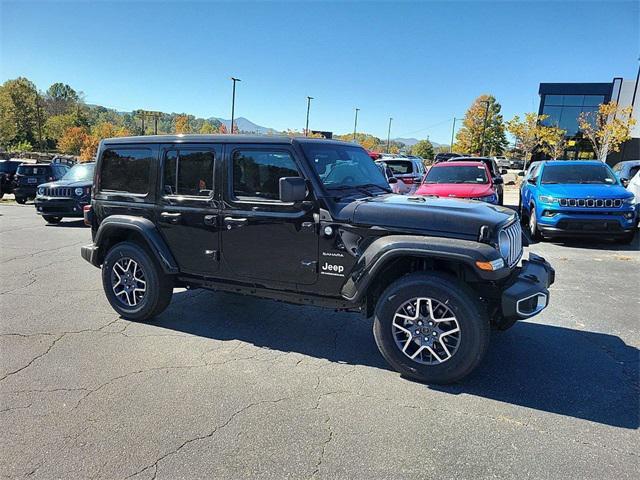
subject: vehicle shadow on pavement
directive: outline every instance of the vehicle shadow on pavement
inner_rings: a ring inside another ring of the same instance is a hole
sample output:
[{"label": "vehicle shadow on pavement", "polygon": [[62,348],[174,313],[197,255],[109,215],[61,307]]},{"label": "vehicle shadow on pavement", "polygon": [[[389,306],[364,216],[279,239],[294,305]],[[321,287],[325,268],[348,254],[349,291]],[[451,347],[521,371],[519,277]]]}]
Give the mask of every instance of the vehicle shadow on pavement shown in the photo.
[{"label": "vehicle shadow on pavement", "polygon": [[596,239],[562,238],[545,240],[545,242],[568,247],[582,249],[598,250],[619,251],[640,251],[640,233],[637,233],[633,241],[629,244],[618,244],[611,241],[603,240],[599,241]]},{"label": "vehicle shadow on pavement", "polygon": [[454,394],[470,394],[521,406],[623,428],[636,429],[640,426],[640,397],[639,368],[640,352],[637,348],[627,345],[618,336],[542,324],[520,322],[507,332],[493,332],[490,348],[484,361],[472,376],[455,385],[431,388]]},{"label": "vehicle shadow on pavement", "polygon": [[[529,322],[520,322],[506,332],[493,332],[489,351],[480,367],[469,377],[452,386],[424,386],[430,389],[451,394],[469,394],[548,412],[634,430],[640,426],[639,350],[626,344],[617,336]],[[204,291],[176,292],[169,308],[154,322],[155,326],[218,340],[239,340],[261,348],[285,352],[292,352],[332,362],[391,370],[379,353],[372,335],[371,321],[362,319],[359,315],[281,303],[237,295]]]},{"label": "vehicle shadow on pavement", "polygon": [[47,223],[45,227],[52,228],[89,228],[85,225],[83,220],[79,220],[67,221],[64,220],[59,223],[55,224],[51,224]]}]

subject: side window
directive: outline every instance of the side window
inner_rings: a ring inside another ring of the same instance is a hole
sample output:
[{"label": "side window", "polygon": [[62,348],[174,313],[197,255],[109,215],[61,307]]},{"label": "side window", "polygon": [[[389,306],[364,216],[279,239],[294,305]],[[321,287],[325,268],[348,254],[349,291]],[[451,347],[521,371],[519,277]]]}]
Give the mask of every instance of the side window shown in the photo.
[{"label": "side window", "polygon": [[150,170],[152,158],[152,153],[151,149],[141,148],[112,148],[104,151],[102,158],[100,177],[100,191],[114,191],[138,194],[148,194],[149,184]]},{"label": "side window", "polygon": [[539,164],[537,165],[533,165],[529,174],[528,177],[529,178],[533,180],[535,182],[537,181],[539,169]]},{"label": "side window", "polygon": [[248,149],[244,150],[236,150],[233,155],[232,162],[232,187],[233,196],[239,199],[254,199],[279,200],[279,179],[283,177],[297,177],[299,174],[292,156],[287,152],[279,150],[257,150]]},{"label": "side window", "polygon": [[209,150],[171,150],[166,153],[165,157],[163,178],[164,194],[169,195],[174,195],[204,197],[209,197],[213,190],[214,152]]}]

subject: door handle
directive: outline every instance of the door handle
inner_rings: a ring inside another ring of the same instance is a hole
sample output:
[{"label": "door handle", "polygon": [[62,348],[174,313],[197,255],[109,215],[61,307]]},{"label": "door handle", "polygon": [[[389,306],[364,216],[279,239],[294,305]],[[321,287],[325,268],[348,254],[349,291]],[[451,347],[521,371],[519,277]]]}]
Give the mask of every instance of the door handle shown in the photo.
[{"label": "door handle", "polygon": [[241,218],[225,217],[224,219],[224,223],[227,229],[230,230],[233,228],[238,228],[244,226],[248,224],[248,219],[246,218]]},{"label": "door handle", "polygon": [[172,224],[178,224],[180,220],[181,216],[181,214],[179,213],[161,212],[161,220],[164,222]]},{"label": "door handle", "polygon": [[204,218],[204,224],[208,226],[214,226],[216,225],[218,216],[216,215],[205,215]]}]

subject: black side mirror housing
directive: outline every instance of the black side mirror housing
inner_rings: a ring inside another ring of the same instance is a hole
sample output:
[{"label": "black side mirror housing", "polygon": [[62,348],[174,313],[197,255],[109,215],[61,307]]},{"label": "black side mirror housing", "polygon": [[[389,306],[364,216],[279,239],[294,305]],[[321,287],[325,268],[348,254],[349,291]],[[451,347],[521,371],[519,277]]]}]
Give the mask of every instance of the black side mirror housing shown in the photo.
[{"label": "black side mirror housing", "polygon": [[508,170],[503,168],[503,169],[500,170],[501,175],[503,175],[508,174]]},{"label": "black side mirror housing", "polygon": [[522,177],[524,177],[525,173],[524,171],[519,171],[517,174],[517,176]]},{"label": "black side mirror housing", "polygon": [[307,195],[307,187],[305,179],[298,177],[283,177],[279,179],[279,200],[285,203],[294,203],[303,201]]},{"label": "black side mirror housing", "polygon": [[388,183],[391,184],[396,184],[398,183],[398,179],[394,177],[390,177],[388,180]]},{"label": "black side mirror housing", "polygon": [[629,179],[623,178],[620,179],[620,180],[623,187],[627,188],[629,184]]},{"label": "black side mirror housing", "polygon": [[493,179],[493,183],[497,185],[503,184],[504,183],[504,179],[501,177],[496,177]]},{"label": "black side mirror housing", "polygon": [[536,179],[532,178],[528,178],[527,181],[530,184],[535,185],[536,183]]}]

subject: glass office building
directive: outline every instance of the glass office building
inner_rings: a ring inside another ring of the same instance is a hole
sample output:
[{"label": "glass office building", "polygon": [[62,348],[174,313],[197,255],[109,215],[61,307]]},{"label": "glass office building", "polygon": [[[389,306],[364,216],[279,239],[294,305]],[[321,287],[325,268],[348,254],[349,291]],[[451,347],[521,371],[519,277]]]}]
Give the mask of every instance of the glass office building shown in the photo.
[{"label": "glass office building", "polygon": [[[541,83],[539,90],[540,99],[539,114],[545,114],[549,117],[544,120],[543,124],[557,126],[566,130],[567,146],[564,157],[568,159],[590,159],[595,158],[592,146],[588,140],[584,139],[578,127],[578,117],[583,112],[596,112],[600,104],[615,101],[621,107],[632,106],[632,117],[637,120],[631,131],[631,139],[623,144],[619,152],[610,152],[606,162],[612,165],[623,160],[635,160],[640,159],[640,108],[637,104],[640,100],[639,84],[640,76],[640,70],[636,79],[630,80],[624,80],[618,77],[607,83]],[[544,154],[538,153],[535,158],[540,159],[546,158]]]}]

